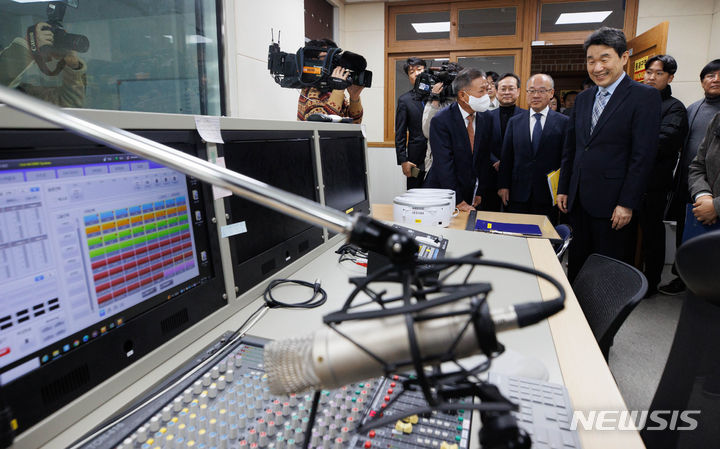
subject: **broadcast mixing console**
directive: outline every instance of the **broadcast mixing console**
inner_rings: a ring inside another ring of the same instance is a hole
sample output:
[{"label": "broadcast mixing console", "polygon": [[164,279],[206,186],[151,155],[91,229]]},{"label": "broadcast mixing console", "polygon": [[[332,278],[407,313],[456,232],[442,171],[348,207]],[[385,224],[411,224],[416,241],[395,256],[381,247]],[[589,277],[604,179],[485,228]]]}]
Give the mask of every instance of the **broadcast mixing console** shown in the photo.
[{"label": "broadcast mixing console", "polygon": [[391,416],[426,404],[420,392],[409,391],[392,401],[403,389],[399,378],[379,378],[345,386],[336,390],[322,392],[314,427],[310,433],[306,432],[312,401],[312,393],[284,396],[271,396],[263,366],[263,346],[268,340],[247,336],[229,347],[223,347],[226,336],[179,370],[178,375],[158,386],[142,400],[77,443],[75,447],[90,448],[152,449],[157,448],[186,449],[258,449],[262,448],[300,449],[305,438],[309,438],[309,447],[315,449],[364,448],[395,448],[464,449],[469,446],[471,410],[460,410],[452,413],[434,412],[395,421],[389,425],[360,434],[356,429],[365,421],[379,415]]}]

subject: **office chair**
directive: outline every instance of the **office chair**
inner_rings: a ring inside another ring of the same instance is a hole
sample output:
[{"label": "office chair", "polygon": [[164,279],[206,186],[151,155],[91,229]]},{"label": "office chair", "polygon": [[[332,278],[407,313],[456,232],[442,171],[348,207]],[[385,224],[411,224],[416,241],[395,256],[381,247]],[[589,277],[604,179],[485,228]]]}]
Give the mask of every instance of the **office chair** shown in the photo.
[{"label": "office chair", "polygon": [[561,224],[557,226],[556,225],[555,229],[562,241],[556,241],[553,243],[553,247],[559,260],[562,260],[564,254],[568,248],[572,240],[572,229],[569,225]]},{"label": "office chair", "polygon": [[648,287],[647,279],[639,270],[623,262],[598,254],[591,254],[584,263],[572,285],[574,292],[606,360],[615,335],[626,318],[644,296]]},{"label": "office chair", "polygon": [[648,449],[715,447],[720,439],[720,429],[716,424],[720,419],[720,353],[717,349],[720,345],[720,252],[720,231],[713,231],[688,240],[678,250],[676,256],[676,266],[679,274],[687,286],[687,290],[669,356],[649,411],[674,410],[700,410],[699,414],[693,415],[698,421],[697,430],[680,432],[669,429],[659,431],[642,430],[641,435]]}]

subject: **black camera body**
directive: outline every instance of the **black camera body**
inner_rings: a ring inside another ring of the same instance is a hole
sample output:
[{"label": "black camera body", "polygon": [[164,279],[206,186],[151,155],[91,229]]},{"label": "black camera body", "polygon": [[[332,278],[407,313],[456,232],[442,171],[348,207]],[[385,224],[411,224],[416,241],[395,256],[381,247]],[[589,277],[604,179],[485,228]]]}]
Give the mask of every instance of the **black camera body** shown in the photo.
[{"label": "black camera body", "polygon": [[[64,29],[62,22],[64,18],[66,7],[66,3],[62,2],[49,2],[47,9],[47,14],[48,18],[47,22],[50,26],[49,28],[53,35],[53,45],[51,49],[57,53],[66,53],[70,51],[74,51],[84,53],[89,50],[89,39],[84,35],[69,33]],[[77,7],[77,2],[75,2],[73,7]],[[48,30],[48,27],[43,28]]]},{"label": "black camera body", "polygon": [[[334,47],[327,48],[308,46],[300,48],[295,54],[287,53],[281,51],[278,43],[273,43],[269,46],[268,69],[278,84],[282,87],[295,89],[309,87],[314,87],[321,91],[343,90],[352,85],[371,87],[372,81],[372,72],[366,69],[367,64],[365,58],[360,55]],[[342,67],[350,70],[350,76],[345,80],[331,76],[335,67]],[[324,52],[325,56],[319,57]]]},{"label": "black camera body", "polygon": [[442,82],[443,86],[441,92],[431,99],[437,99],[442,102],[449,98],[454,98],[457,94],[453,88],[452,83],[457,75],[457,71],[444,63],[441,67],[429,68],[417,75],[415,83],[413,87],[413,91],[416,97],[423,100],[433,96],[432,89],[435,84]]}]

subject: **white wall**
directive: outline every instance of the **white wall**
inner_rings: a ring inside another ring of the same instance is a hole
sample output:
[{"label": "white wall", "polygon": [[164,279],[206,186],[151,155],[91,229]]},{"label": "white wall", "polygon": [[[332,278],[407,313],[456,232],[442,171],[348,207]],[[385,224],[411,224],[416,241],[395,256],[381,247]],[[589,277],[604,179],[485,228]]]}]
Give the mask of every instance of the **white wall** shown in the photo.
[{"label": "white wall", "polygon": [[699,74],[704,65],[712,59],[720,58],[720,0],[696,0],[681,2],[674,0],[639,0],[637,35],[666,20],[670,22],[667,46],[667,53],[678,61],[678,70],[672,83],[673,95],[687,105],[701,98],[704,94],[699,81]]},{"label": "white wall", "polygon": [[277,30],[281,31],[280,39],[281,49],[286,52],[293,53],[304,44],[304,0],[274,0],[259,2],[249,2],[245,0],[224,0],[225,25],[224,32],[226,51],[226,81],[227,115],[235,117],[278,120],[296,120],[298,94],[297,90],[281,88],[272,78],[267,69],[267,59],[272,27],[277,41]]}]

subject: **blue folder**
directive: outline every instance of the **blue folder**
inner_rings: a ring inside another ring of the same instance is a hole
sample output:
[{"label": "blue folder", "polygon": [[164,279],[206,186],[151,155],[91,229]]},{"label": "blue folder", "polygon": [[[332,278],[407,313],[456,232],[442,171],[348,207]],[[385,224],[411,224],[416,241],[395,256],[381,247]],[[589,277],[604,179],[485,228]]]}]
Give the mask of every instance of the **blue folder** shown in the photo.
[{"label": "blue folder", "polygon": [[534,224],[524,224],[508,223],[487,221],[478,219],[475,226],[476,231],[488,232],[502,234],[536,236],[541,236],[542,234],[540,227]]}]

